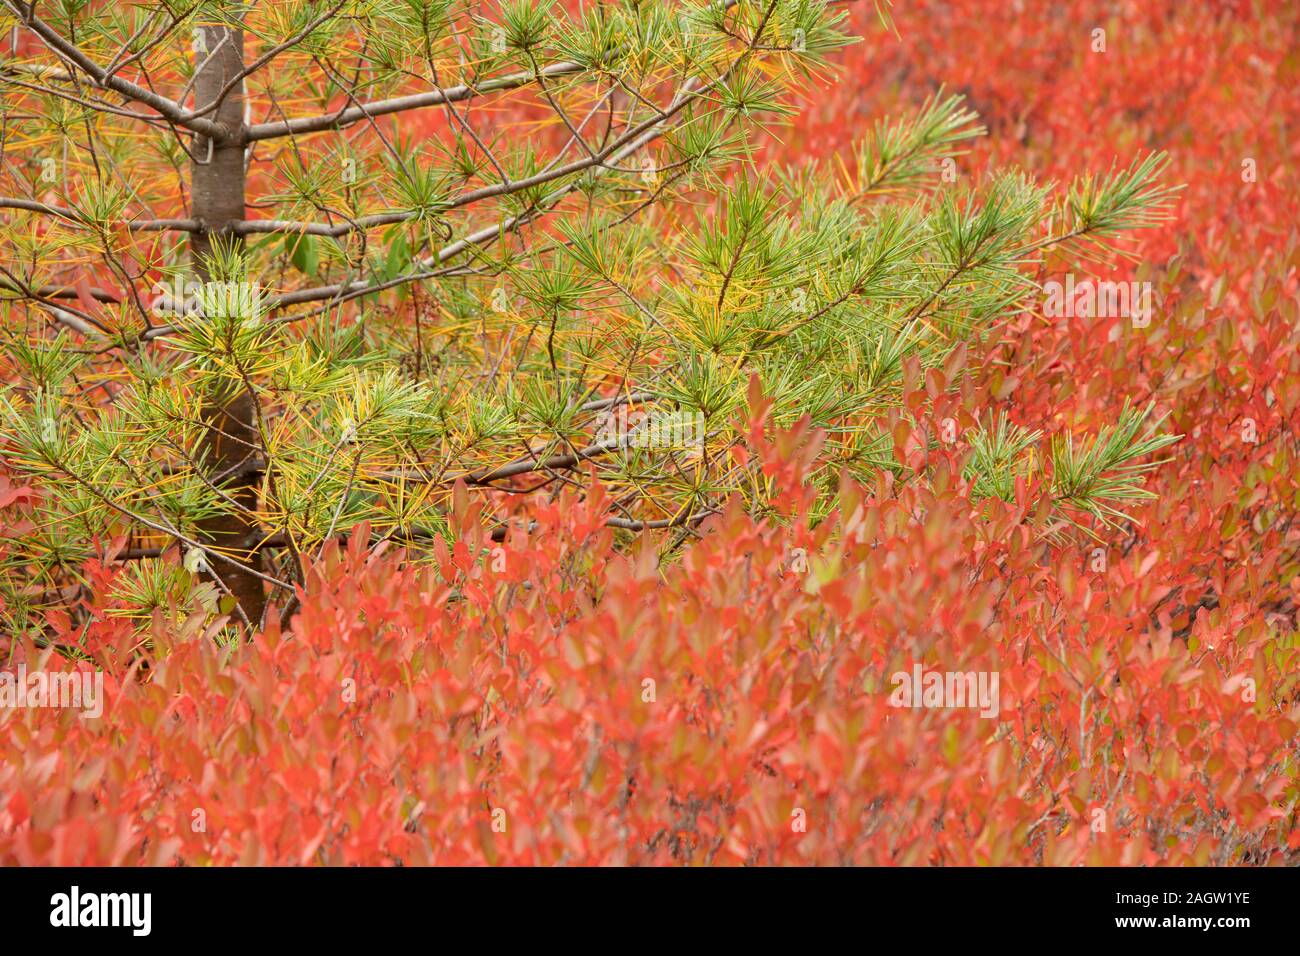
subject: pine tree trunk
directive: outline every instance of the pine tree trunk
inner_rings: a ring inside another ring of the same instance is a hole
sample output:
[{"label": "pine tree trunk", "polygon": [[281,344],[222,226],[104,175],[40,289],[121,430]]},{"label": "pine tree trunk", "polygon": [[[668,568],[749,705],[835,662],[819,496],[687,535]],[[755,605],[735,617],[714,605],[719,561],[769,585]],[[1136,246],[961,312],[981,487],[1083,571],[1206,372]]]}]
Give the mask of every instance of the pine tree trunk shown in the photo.
[{"label": "pine tree trunk", "polygon": [[[198,281],[209,280],[203,258],[211,253],[213,235],[222,232],[231,221],[245,218],[245,181],[244,148],[235,134],[227,143],[216,143],[203,136],[194,137],[191,167],[192,215],[203,222],[205,229],[192,235],[190,249]],[[215,476],[232,473],[216,482],[231,498],[252,509],[257,503],[257,477],[246,466],[257,442],[253,397],[241,389],[228,396],[213,396],[204,410],[205,434],[202,450],[206,465]],[[201,107],[212,102],[244,66],[242,32],[225,26],[203,26],[205,52],[195,51],[194,102]],[[247,570],[224,562],[208,562],[253,624],[259,623],[266,603],[263,581],[250,572],[258,557],[249,553]],[[202,521],[198,527],[205,540],[220,548],[242,550],[254,543],[255,526],[240,514],[226,514]],[[226,96],[220,109],[208,116],[237,134],[244,121],[244,85],[241,79]]]}]

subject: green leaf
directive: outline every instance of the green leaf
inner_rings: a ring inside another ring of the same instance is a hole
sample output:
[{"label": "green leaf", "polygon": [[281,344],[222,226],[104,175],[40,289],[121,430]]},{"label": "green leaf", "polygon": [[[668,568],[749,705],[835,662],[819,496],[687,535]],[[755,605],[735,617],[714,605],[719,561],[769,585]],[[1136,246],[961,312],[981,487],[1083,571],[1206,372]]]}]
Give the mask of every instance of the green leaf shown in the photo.
[{"label": "green leaf", "polygon": [[315,238],[310,235],[285,236],[285,249],[289,252],[293,266],[305,275],[312,276],[316,275],[319,263],[319,257]]},{"label": "green leaf", "polygon": [[390,231],[388,250],[382,273],[384,281],[392,280],[403,273],[409,266],[412,260],[412,254],[407,242],[405,233],[399,226]]}]

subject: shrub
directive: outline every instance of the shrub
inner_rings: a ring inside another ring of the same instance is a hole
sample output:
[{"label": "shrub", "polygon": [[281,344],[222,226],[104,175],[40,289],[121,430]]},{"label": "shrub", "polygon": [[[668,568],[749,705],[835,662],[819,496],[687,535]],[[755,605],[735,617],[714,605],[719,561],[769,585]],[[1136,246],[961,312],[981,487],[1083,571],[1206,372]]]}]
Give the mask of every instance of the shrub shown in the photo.
[{"label": "shrub", "polygon": [[[458,538],[429,568],[367,547],[359,533],[344,548],[331,541],[308,582],[309,598],[286,630],[275,620],[250,643],[219,644],[198,613],[179,623],[156,614],[146,677],[131,626],[102,613],[84,639],[109,676],[104,716],[31,709],[8,715],[0,775],[0,859],[7,863],[477,864],[822,863],[919,864],[1279,862],[1294,850],[1294,767],[1296,639],[1278,640],[1261,625],[1203,630],[1209,650],[1145,631],[1149,561],[1117,565],[1107,613],[1089,607],[1101,597],[1065,560],[1045,564],[1035,541],[1051,510],[972,497],[953,454],[934,462],[935,486],[844,483],[832,514],[814,528],[805,517],[816,493],[804,479],[818,454],[818,436],[802,428],[765,438],[761,423],[752,431],[759,463],[788,526],[756,521],[737,507],[709,520],[713,531],[661,576],[652,547],[622,554],[604,520],[609,499],[599,482],[549,503],[535,495],[518,502],[514,529],[494,547],[479,504],[462,494],[450,517]],[[916,667],[1000,673],[1000,706],[992,720],[976,711],[892,707],[893,675]],[[51,667],[58,658],[24,645],[20,654]]]}]

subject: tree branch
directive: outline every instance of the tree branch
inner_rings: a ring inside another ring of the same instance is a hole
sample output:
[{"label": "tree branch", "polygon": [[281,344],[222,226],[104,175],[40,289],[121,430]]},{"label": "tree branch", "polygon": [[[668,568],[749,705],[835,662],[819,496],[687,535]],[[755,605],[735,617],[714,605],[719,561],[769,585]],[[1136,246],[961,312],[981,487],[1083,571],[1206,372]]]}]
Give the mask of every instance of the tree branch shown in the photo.
[{"label": "tree branch", "polygon": [[[224,125],[194,115],[175,102],[138,85],[111,74],[97,64],[78,47],[63,37],[34,13],[34,4],[27,10],[12,0],[3,0],[6,7],[49,48],[77,66],[89,76],[99,88],[110,90],[152,109],[175,124],[208,137],[216,141],[222,142],[239,132]],[[142,115],[141,120],[151,119]]]},{"label": "tree branch", "polygon": [[[476,85],[463,85],[375,101],[341,109],[336,113],[249,125],[245,130],[243,138],[245,143],[286,136],[342,129],[368,118],[467,100],[483,94],[511,90],[527,85],[536,79],[536,74],[530,71],[520,72],[484,81]],[[542,76],[549,78],[566,76],[584,72],[584,67],[570,60],[545,67],[540,71]]]}]

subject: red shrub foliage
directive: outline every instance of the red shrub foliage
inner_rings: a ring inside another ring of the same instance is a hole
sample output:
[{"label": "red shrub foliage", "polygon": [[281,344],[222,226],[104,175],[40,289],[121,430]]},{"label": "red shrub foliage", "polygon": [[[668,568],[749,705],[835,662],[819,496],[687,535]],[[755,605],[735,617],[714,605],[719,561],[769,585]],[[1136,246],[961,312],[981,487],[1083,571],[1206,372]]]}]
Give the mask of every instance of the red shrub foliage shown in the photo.
[{"label": "red shrub foliage", "polygon": [[[929,432],[946,417],[965,424],[1000,410],[1051,436],[1112,422],[1122,401],[1155,402],[1181,434],[1128,527],[1097,540],[1056,533],[1040,487],[1018,487],[1015,503],[974,502],[961,474],[961,439],[937,454],[904,425],[895,433],[900,452],[931,481],[843,487],[837,512],[810,528],[801,476],[818,435],[767,431],[757,395],[751,447],[782,496],[783,518],[757,522],[735,510],[710,522],[679,563],[661,568],[652,547],[617,553],[601,496],[520,502],[517,526],[498,547],[487,538],[466,495],[456,512],[461,540],[428,569],[353,544],[328,548],[290,625],[272,624],[247,647],[218,646],[193,622],[156,621],[150,645],[105,606],[85,634],[62,628],[107,673],[103,716],[84,720],[75,710],[0,709],[0,863],[49,864],[744,864],[1276,864],[1296,861],[1300,700],[1297,420],[1300,398],[1296,161],[1300,112],[1300,10],[1285,2],[1057,2],[1044,7],[996,0],[922,0],[896,6],[901,39],[846,50],[847,79],[815,103],[776,154],[837,152],[846,130],[943,85],[968,95],[992,134],[961,166],[968,177],[989,161],[1018,161],[1042,176],[1062,176],[1149,147],[1170,150],[1173,177],[1187,184],[1177,223],[1142,237],[1131,264],[1097,264],[1098,278],[1152,281],[1156,306],[1149,327],[1121,318],[1022,316],[968,354],[962,388],[944,390],[959,368],[913,376],[908,404]],[[914,668],[998,675],[999,711],[892,707],[893,675]],[[0,645],[12,665],[72,667],[49,649]],[[17,517],[29,491],[0,483],[0,508]],[[1092,52],[1095,28],[1106,30],[1106,52]]]},{"label": "red shrub foliage", "polygon": [[[8,715],[0,784],[0,859],[7,863],[752,863],[1111,863],[1276,861],[1293,845],[1296,644],[1256,621],[1198,625],[1195,644],[1152,625],[1150,609],[1166,590],[1143,555],[1116,561],[1103,583],[1086,578],[1072,555],[1045,555],[1040,540],[1047,512],[1029,503],[973,506],[952,454],[930,461],[934,485],[843,487],[839,511],[813,530],[802,519],[810,494],[800,479],[817,436],[797,431],[768,441],[757,427],[752,438],[790,522],[758,522],[734,510],[664,575],[651,548],[627,557],[613,550],[602,497],[523,505],[519,527],[494,547],[467,502],[456,515],[461,539],[425,570],[355,545],[329,549],[289,630],[273,624],[248,647],[220,648],[198,626],[156,626],[149,658],[138,656],[128,628],[105,616],[84,641],[109,672],[104,716],[85,720],[74,710],[19,710]],[[976,711],[892,707],[891,675],[938,662],[942,669],[1000,674],[1000,711],[992,721]],[[927,452],[901,431],[913,465]]]}]

